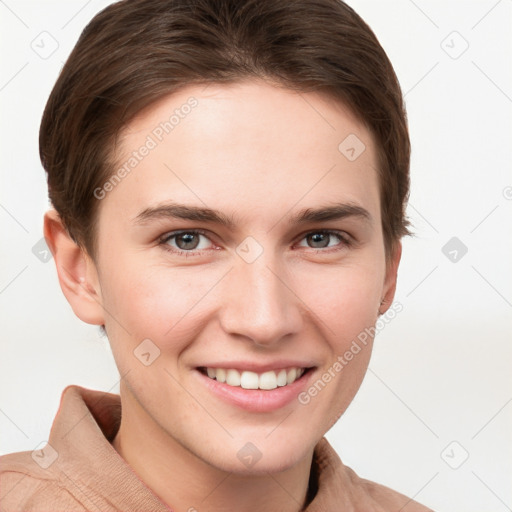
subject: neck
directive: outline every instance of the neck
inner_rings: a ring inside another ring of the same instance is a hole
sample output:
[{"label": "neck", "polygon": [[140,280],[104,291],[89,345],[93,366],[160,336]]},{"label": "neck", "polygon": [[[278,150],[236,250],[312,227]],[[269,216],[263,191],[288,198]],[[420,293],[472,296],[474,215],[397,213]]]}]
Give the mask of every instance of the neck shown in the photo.
[{"label": "neck", "polygon": [[224,471],[202,460],[172,437],[150,418],[146,412],[129,393],[121,394],[123,412],[120,428],[112,444],[116,450],[145,484],[164,503],[176,512],[200,512],[204,510],[214,512],[238,510],[244,512],[255,512],[273,510],[285,512],[300,512],[307,504],[307,495],[313,451],[291,468],[275,473],[251,474],[241,474]]}]

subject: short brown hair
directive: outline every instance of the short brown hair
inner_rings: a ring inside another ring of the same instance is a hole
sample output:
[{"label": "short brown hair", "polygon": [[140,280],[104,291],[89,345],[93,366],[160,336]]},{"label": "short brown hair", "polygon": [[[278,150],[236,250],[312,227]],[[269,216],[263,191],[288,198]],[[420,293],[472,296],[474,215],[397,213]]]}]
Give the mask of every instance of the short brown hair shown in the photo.
[{"label": "short brown hair", "polygon": [[236,82],[243,79],[260,78],[299,92],[322,92],[349,107],[374,135],[377,143],[382,222],[386,251],[388,257],[402,236],[408,233],[405,209],[409,192],[410,145],[405,111],[400,87],[389,59],[370,28],[349,6],[337,0],[124,0],[109,6],[94,17],[84,30],[63,68],[50,96],[43,115],[40,132],[40,157],[47,174],[50,199],[73,239],[93,256],[95,252],[95,228],[98,203],[93,191],[102,185],[114,171],[113,151],[121,129],[141,110],[162,97],[192,84]]}]

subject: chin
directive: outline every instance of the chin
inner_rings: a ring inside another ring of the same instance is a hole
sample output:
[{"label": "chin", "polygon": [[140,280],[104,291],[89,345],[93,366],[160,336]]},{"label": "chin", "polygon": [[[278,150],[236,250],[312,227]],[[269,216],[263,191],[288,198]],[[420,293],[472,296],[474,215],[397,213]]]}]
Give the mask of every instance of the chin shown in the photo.
[{"label": "chin", "polygon": [[230,440],[229,447],[225,444],[223,453],[210,454],[209,463],[221,470],[241,475],[261,475],[278,473],[290,469],[312,453],[316,442],[303,439],[298,435],[287,439],[294,439],[293,443],[282,439],[265,439],[265,433],[257,438],[252,437],[252,441],[246,441]]}]

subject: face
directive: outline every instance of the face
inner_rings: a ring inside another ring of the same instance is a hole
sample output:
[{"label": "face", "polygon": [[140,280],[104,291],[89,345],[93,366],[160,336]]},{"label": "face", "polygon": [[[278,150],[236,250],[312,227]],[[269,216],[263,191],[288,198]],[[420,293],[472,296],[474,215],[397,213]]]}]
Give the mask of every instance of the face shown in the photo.
[{"label": "face", "polygon": [[[364,376],[370,356],[372,339],[353,344],[360,334],[375,324],[381,300],[392,300],[396,274],[386,264],[381,220],[375,144],[369,132],[341,105],[315,93],[298,94],[260,82],[243,82],[232,85],[193,86],[165,98],[137,117],[124,132],[116,157],[118,177],[100,191],[96,268],[103,318],[122,381],[122,398],[137,405],[143,427],[163,441],[168,438],[211,466],[234,472],[265,472],[286,469],[305,457],[352,400]],[[250,454],[262,457],[254,467],[244,462]]]}]

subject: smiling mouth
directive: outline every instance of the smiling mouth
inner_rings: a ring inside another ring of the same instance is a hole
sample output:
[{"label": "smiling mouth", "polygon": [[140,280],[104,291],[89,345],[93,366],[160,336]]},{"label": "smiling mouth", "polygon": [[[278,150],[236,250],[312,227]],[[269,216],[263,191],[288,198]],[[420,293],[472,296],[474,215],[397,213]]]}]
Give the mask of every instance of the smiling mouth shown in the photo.
[{"label": "smiling mouth", "polygon": [[199,367],[198,370],[209,378],[233,387],[240,387],[247,390],[272,390],[278,387],[284,387],[294,383],[310,370],[311,368],[292,367],[258,373],[251,371],[242,371],[234,369],[203,367]]}]

